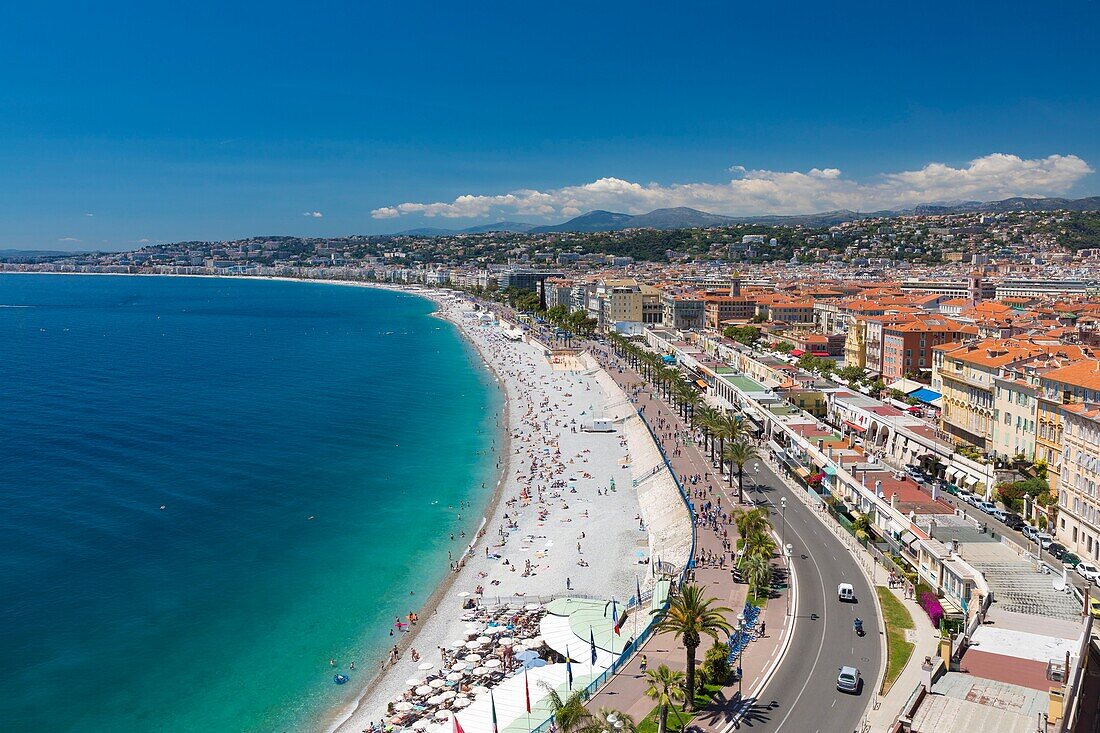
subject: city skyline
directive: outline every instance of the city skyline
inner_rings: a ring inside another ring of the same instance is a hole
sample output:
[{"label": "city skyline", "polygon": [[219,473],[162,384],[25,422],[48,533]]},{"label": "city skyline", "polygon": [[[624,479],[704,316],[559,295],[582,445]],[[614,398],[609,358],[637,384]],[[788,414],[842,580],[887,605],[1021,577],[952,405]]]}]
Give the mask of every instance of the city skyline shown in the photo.
[{"label": "city skyline", "polygon": [[[929,7],[918,16],[866,4],[839,14],[806,4],[775,10],[705,5],[557,5],[553,11],[490,5],[461,9],[429,2],[382,8],[339,4],[304,12],[249,3],[190,6],[186,15],[160,8],[89,8],[63,4],[19,8],[11,17],[0,56],[5,67],[0,113],[0,248],[129,250],[149,243],[269,235],[328,236],[387,233],[420,226],[456,227],[507,219],[549,224],[597,208],[634,213],[678,204],[733,215],[807,213],[840,208],[871,210],[950,200],[989,200],[1017,195],[1081,197],[1098,193],[1100,102],[1081,88],[1098,70],[1087,39],[1098,18],[1096,8]],[[1058,33],[1032,33],[1048,24]]]}]

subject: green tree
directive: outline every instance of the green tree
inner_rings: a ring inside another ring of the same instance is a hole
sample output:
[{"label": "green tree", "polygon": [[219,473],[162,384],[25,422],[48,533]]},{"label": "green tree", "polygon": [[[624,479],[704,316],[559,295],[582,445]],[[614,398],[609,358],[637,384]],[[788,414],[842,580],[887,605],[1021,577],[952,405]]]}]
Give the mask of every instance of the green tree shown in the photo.
[{"label": "green tree", "polygon": [[682,640],[686,653],[686,678],[685,691],[687,699],[688,710],[694,711],[696,652],[700,644],[702,635],[706,634],[717,640],[719,633],[729,633],[733,628],[724,615],[733,613],[732,609],[717,605],[717,598],[704,598],[702,587],[692,584],[682,586],[678,593],[670,598],[669,604],[657,624],[657,631],[670,633],[676,638]]},{"label": "green tree", "polygon": [[656,701],[658,708],[658,733],[665,733],[667,726],[668,713],[675,703],[683,701],[685,697],[684,686],[684,673],[672,670],[666,665],[662,664],[655,669],[647,669],[646,676],[649,686],[645,693],[650,698]]},{"label": "green tree", "polygon": [[732,485],[733,465],[737,466],[738,489],[739,503],[744,503],[743,481],[744,465],[748,462],[759,458],[759,453],[755,447],[745,441],[738,441],[726,447],[723,456],[724,460],[730,462],[730,485]]},{"label": "green tree", "polygon": [[754,596],[759,596],[761,591],[770,587],[771,571],[771,558],[761,553],[754,553],[745,559],[743,570],[749,586],[749,593]]},{"label": "green tree", "polygon": [[546,692],[551,714],[558,730],[562,733],[581,733],[586,730],[592,721],[592,716],[585,707],[585,691],[581,689],[573,691],[567,696],[563,698],[549,683],[542,681],[541,685]]},{"label": "green tree", "polygon": [[715,435],[719,440],[719,455],[720,459],[719,466],[720,473],[725,473],[725,453],[726,441],[735,441],[741,437],[743,429],[739,420],[733,415],[728,412],[724,412],[716,426]]}]

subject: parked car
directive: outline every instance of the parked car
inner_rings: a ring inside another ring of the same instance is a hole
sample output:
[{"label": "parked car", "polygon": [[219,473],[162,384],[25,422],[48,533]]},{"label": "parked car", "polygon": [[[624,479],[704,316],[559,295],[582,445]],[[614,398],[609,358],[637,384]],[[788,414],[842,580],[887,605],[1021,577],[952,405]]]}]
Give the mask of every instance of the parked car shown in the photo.
[{"label": "parked car", "polygon": [[1043,532],[1038,532],[1034,534],[1034,539],[1039,542],[1042,549],[1047,549],[1054,541],[1053,535]]},{"label": "parked car", "polygon": [[1005,512],[1005,516],[1002,522],[1012,529],[1016,530],[1020,530],[1027,526],[1023,519],[1018,515],[1011,512]]},{"label": "parked car", "polygon": [[1033,542],[1038,531],[1036,528],[1030,525],[1025,525],[1021,530],[1022,534]]},{"label": "parked car", "polygon": [[992,515],[997,509],[994,503],[980,500],[976,502],[975,507],[987,514]]},{"label": "parked car", "polygon": [[1094,618],[1100,618],[1100,599],[1089,597],[1089,614]]},{"label": "parked car", "polygon": [[1067,552],[1067,548],[1057,542],[1052,542],[1046,549],[1049,553],[1057,559],[1060,560],[1064,557]]},{"label": "parked car", "polygon": [[1093,583],[1100,581],[1100,569],[1094,564],[1090,562],[1081,562],[1075,566],[1075,570],[1080,576]]},{"label": "parked car", "polygon": [[1007,512],[1001,509],[996,508],[990,512],[989,512],[993,517],[1002,522],[1004,522],[1007,516]]},{"label": "parked car", "polygon": [[838,669],[837,688],[840,691],[858,694],[860,687],[861,677],[860,672],[857,668],[849,666],[843,666]]},{"label": "parked car", "polygon": [[1060,559],[1063,565],[1069,568],[1074,568],[1082,561],[1079,557],[1073,553],[1067,552]]}]

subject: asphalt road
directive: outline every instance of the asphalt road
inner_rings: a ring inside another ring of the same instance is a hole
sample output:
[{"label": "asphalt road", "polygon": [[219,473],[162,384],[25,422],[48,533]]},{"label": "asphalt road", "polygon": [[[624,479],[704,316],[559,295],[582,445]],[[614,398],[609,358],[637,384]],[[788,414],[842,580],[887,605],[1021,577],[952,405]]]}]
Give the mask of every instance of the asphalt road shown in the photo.
[{"label": "asphalt road", "polygon": [[[796,585],[795,624],[791,644],[781,665],[738,724],[741,730],[847,733],[858,729],[869,702],[879,687],[878,676],[884,641],[880,635],[877,607],[872,596],[874,591],[849,550],[775,474],[762,460],[758,477],[762,487],[749,493],[754,502],[770,504],[773,524],[786,544],[791,544]],[[858,667],[865,681],[858,695],[842,693],[835,688],[838,668],[845,665]],[[841,603],[837,597],[837,585],[843,581],[854,585],[857,603]],[[852,626],[856,616],[863,618],[866,635],[858,638]],[[784,519],[779,507],[784,496],[788,499]]]}]

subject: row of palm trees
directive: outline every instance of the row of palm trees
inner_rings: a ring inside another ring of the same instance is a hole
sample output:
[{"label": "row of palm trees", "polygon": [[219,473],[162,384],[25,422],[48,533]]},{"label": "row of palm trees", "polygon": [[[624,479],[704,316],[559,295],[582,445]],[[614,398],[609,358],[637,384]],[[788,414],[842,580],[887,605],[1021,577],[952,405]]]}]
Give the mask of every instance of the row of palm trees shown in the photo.
[{"label": "row of palm trees", "polygon": [[747,432],[742,421],[736,416],[725,411],[705,404],[698,390],[680,371],[666,364],[661,356],[644,350],[621,335],[611,334],[609,339],[619,356],[623,358],[673,404],[684,419],[704,435],[704,450],[709,450],[712,463],[718,458],[719,471],[728,475],[728,484],[732,487],[735,465],[738,484],[739,503],[744,503],[743,477],[745,465],[760,458],[759,452],[747,439]]}]

